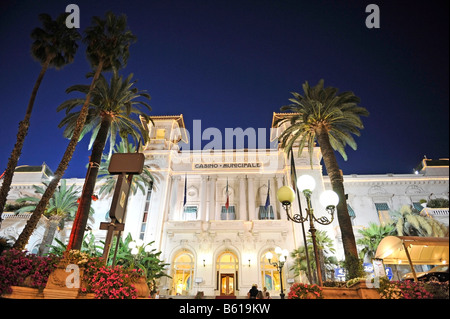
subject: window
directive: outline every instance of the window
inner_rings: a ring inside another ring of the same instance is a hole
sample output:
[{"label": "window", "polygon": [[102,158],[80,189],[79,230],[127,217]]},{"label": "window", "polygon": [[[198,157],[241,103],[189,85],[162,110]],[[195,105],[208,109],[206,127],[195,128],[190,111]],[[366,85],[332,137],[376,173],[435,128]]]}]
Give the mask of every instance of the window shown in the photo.
[{"label": "window", "polygon": [[269,219],[274,220],[274,214],[272,205],[270,205],[266,208],[265,206],[259,206],[259,219],[262,220],[267,220]]},{"label": "window", "polygon": [[173,263],[173,294],[180,295],[187,295],[192,288],[193,281],[194,267],[194,259],[193,254],[188,251],[182,251],[175,256]]},{"label": "window", "polygon": [[187,221],[192,220],[197,220],[197,218],[198,206],[185,206],[183,212],[183,220]]},{"label": "window", "polygon": [[[280,274],[277,268],[271,264],[269,262],[266,257],[267,250],[262,256],[260,261],[262,281],[263,287],[266,287],[270,291],[277,291],[281,289],[280,282]],[[269,250],[273,254],[273,258],[271,259],[271,263],[278,262],[277,255],[274,250]]]},{"label": "window", "polygon": [[165,129],[157,129],[156,132],[156,139],[165,139]]},{"label": "window", "polygon": [[390,221],[389,208],[388,204],[386,203],[375,203],[376,209],[381,223],[384,224]]},{"label": "window", "polygon": [[419,212],[421,212],[423,209],[424,208],[420,202],[413,202],[413,208]]},{"label": "window", "polygon": [[152,190],[152,186],[153,184],[151,183],[148,189],[146,198],[145,203],[143,215],[141,222],[141,225],[139,235],[139,239],[143,240],[145,235],[145,231],[146,229],[148,216],[150,203]]},{"label": "window", "polygon": [[356,215],[354,211],[351,206],[347,203],[348,212],[351,220],[352,225],[354,225],[354,221],[356,217]]},{"label": "window", "polygon": [[235,207],[236,206],[229,206],[227,211],[226,206],[222,206],[221,211],[221,220],[236,220]]}]

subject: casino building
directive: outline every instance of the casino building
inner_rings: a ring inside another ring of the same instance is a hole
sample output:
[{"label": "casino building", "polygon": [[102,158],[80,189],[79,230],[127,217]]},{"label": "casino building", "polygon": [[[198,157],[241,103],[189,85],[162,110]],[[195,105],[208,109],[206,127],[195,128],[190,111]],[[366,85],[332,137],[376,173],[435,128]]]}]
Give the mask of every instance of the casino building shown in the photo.
[{"label": "casino building", "polygon": [[[153,247],[162,252],[161,256],[168,265],[167,272],[172,278],[162,278],[158,284],[161,295],[194,295],[201,290],[206,296],[223,295],[244,296],[255,282],[260,288],[265,287],[274,295],[279,294],[280,278],[277,268],[270,264],[264,255],[270,251],[275,256],[272,261],[276,261],[275,247],[279,247],[290,252],[303,245],[302,225],[287,220],[285,211],[276,198],[276,191],[282,186],[291,185],[291,169],[290,160],[282,150],[277,148],[276,137],[286,127],[272,127],[271,134],[275,147],[266,149],[180,150],[180,144],[189,142],[182,116],[152,116],[153,124],[149,124],[150,142],[144,147],[145,163],[150,167],[156,180],[152,188],[147,189],[146,193],[138,192],[129,198],[127,209],[124,234],[131,233],[132,238],[154,243]],[[368,226],[369,222],[380,224],[386,220],[390,209],[396,210],[406,204],[415,206],[422,210],[419,200],[433,197],[449,199],[448,158],[435,161],[424,159],[416,174],[344,175],[344,183],[355,236],[359,236],[358,230]],[[317,186],[312,196],[312,204],[317,215],[326,214],[319,201],[319,195],[324,190],[330,189],[330,183],[321,164],[321,151],[315,146],[312,165],[307,152],[300,158],[295,158],[297,176],[308,174],[314,177]],[[30,173],[31,167],[17,168],[9,198],[9,202],[32,191],[32,185],[52,176],[44,163],[41,168]],[[98,239],[103,239],[107,232],[99,229],[99,224],[107,220],[112,198],[108,195],[92,203],[96,213],[89,226]],[[17,216],[12,213],[4,213],[4,220],[0,229],[0,237],[16,239],[25,223],[26,215]],[[343,250],[338,222],[336,217],[332,224],[326,226],[316,225],[318,229],[326,231],[333,241],[337,259],[343,261]],[[290,269],[293,260],[289,255],[281,277],[285,288],[295,281],[307,281],[305,276],[295,277]],[[44,218],[29,243],[28,250],[35,251],[42,239],[45,222]],[[439,218],[448,225],[448,210],[427,210],[429,215]],[[70,235],[70,222],[57,236],[64,241]],[[299,213],[299,205],[296,199],[291,208],[293,214]],[[83,179],[70,179],[69,183],[83,185]],[[301,198],[300,204],[304,214],[305,199]],[[284,115],[274,112],[273,118]]]}]

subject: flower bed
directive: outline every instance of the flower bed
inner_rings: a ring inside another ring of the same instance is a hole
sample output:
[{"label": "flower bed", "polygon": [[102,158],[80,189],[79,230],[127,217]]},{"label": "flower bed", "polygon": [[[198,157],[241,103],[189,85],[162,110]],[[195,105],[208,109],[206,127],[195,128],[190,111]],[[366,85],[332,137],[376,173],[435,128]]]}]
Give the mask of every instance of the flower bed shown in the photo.
[{"label": "flower bed", "polygon": [[321,287],[317,285],[313,284],[294,283],[291,287],[289,292],[288,295],[288,299],[323,299],[323,292]]},{"label": "flower bed", "polygon": [[0,286],[0,295],[12,293],[12,286],[22,286],[42,290],[46,285],[49,275],[55,268],[60,258],[51,255],[47,257],[42,257],[22,251],[11,249],[3,252],[0,258],[0,271],[1,275]]},{"label": "flower bed", "polygon": [[[105,299],[134,299],[140,297],[148,297],[149,291],[141,270],[129,269],[119,266],[111,267],[105,266],[103,260],[98,257],[90,257],[86,254],[78,251],[68,251],[61,257],[52,256],[46,257],[41,257],[22,251],[11,249],[3,253],[0,257],[0,296],[7,298],[45,298],[46,292],[50,291],[47,295],[58,298],[65,298],[69,295],[57,291],[68,290],[75,293],[73,297]],[[80,270],[80,288],[66,288],[66,278],[70,273],[66,271],[66,265],[77,265]],[[62,275],[61,279],[54,277],[57,271]],[[48,288],[51,282],[53,288]],[[56,287],[53,282],[57,282]]]},{"label": "flower bed", "polygon": [[449,299],[449,283],[429,282],[397,281],[389,281],[388,279],[382,278],[380,281],[380,286],[378,289],[382,299]]},{"label": "flower bed", "polygon": [[129,270],[119,266],[111,267],[102,266],[96,271],[92,277],[87,278],[88,284],[87,288],[82,291],[86,293],[93,292],[96,299],[136,299],[138,295],[135,285],[141,276],[141,272],[135,269]]}]

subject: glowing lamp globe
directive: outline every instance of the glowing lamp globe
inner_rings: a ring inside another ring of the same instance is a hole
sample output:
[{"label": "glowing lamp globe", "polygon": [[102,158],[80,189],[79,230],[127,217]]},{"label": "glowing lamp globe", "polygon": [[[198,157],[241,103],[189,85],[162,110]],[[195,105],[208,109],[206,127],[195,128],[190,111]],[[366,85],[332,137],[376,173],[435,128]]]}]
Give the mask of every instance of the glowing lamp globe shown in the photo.
[{"label": "glowing lamp globe", "polygon": [[334,191],[330,190],[325,190],[320,196],[319,200],[322,206],[327,207],[325,208],[332,206],[332,207],[336,207],[339,202],[339,198],[337,194]]},{"label": "glowing lamp globe", "polygon": [[316,184],[315,180],[312,176],[308,175],[303,175],[299,177],[297,181],[297,185],[298,189],[302,192],[306,190],[308,190],[312,192],[315,188]]},{"label": "glowing lamp globe", "polygon": [[291,187],[287,186],[282,186],[277,192],[277,199],[284,205],[289,205],[294,201],[295,197],[295,193],[293,189]]}]

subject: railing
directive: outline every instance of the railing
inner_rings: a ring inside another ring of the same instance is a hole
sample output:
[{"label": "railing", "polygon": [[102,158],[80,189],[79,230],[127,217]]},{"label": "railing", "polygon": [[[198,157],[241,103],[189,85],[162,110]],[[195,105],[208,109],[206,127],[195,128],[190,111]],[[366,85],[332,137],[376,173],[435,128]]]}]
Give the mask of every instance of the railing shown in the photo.
[{"label": "railing", "polygon": [[431,217],[437,216],[442,217],[449,216],[449,208],[431,208],[425,207],[420,213],[421,215]]}]

